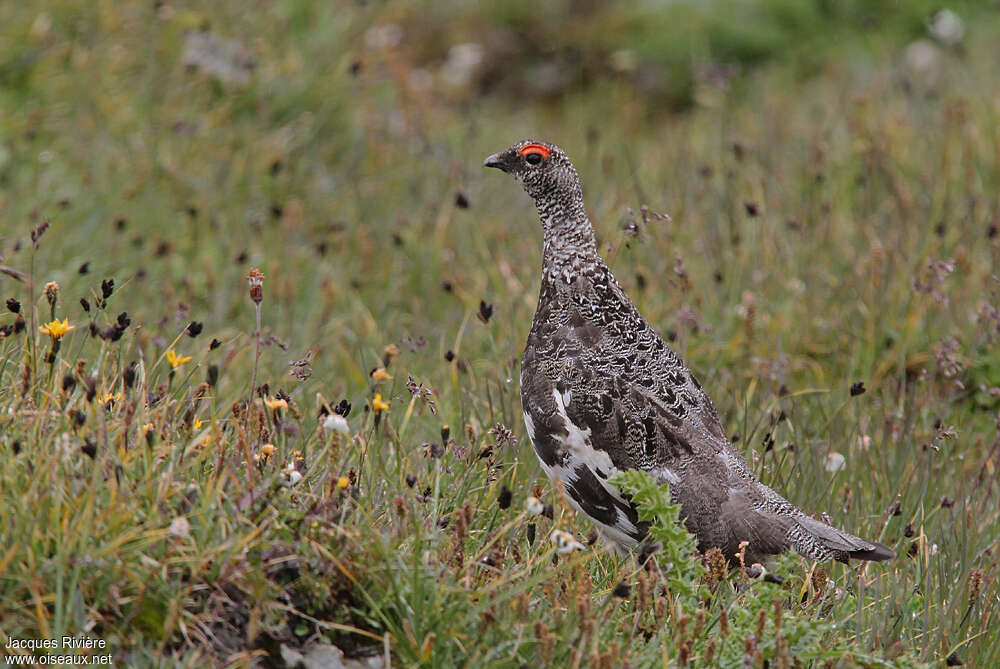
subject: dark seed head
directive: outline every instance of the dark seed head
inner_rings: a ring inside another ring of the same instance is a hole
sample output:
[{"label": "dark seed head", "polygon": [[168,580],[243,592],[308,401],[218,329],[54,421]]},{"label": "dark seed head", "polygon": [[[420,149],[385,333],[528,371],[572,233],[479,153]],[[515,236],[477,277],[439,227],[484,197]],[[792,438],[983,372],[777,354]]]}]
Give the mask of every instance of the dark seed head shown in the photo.
[{"label": "dark seed head", "polygon": [[863,381],[858,381],[853,383],[850,387],[850,397],[858,396],[865,393],[867,389],[866,389]]},{"label": "dark seed head", "polygon": [[465,209],[469,208],[469,201],[466,195],[461,192],[457,192],[455,199],[455,204],[458,208]]},{"label": "dark seed head", "polygon": [[483,300],[480,301],[479,310],[477,316],[484,324],[488,322],[493,314],[494,309],[492,304],[487,303]]},{"label": "dark seed head", "polygon": [[188,325],[185,331],[189,337],[194,338],[198,336],[202,332],[203,326],[202,322],[192,321]]},{"label": "dark seed head", "polygon": [[127,366],[123,372],[123,382],[126,389],[131,389],[134,385],[136,378],[136,363],[132,362]]},{"label": "dark seed head", "polygon": [[503,486],[499,494],[498,499],[498,505],[501,510],[505,510],[510,507],[512,499],[512,493],[510,489],[505,486]]},{"label": "dark seed head", "polygon": [[33,244],[37,244],[40,239],[44,234],[50,225],[50,221],[45,221],[31,231],[30,236]]},{"label": "dark seed head", "polygon": [[14,298],[8,298],[6,301],[6,306],[9,311],[16,314],[20,313],[21,305],[19,301]]},{"label": "dark seed head", "polygon": [[81,448],[82,451],[93,460],[95,458],[97,450],[96,445],[89,437],[85,439],[85,443]]},{"label": "dark seed head", "polygon": [[221,345],[221,341],[216,338],[213,338],[209,345],[210,350],[214,350],[220,346]]},{"label": "dark seed head", "polygon": [[405,480],[408,487],[413,488],[417,482],[417,478],[413,473],[407,475]]},{"label": "dark seed head", "polygon": [[630,592],[630,586],[626,582],[622,581],[615,587],[612,594],[616,597],[623,599],[629,598]]}]

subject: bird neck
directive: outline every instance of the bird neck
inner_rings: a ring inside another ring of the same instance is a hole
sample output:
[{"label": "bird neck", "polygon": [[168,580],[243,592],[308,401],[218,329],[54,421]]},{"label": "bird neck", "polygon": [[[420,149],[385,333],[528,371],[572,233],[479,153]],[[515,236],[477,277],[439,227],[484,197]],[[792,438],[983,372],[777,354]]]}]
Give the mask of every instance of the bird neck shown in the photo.
[{"label": "bird neck", "polygon": [[550,271],[562,271],[568,266],[577,265],[582,261],[600,262],[593,225],[586,214],[581,196],[566,200],[550,199],[536,200],[536,204],[543,228],[543,267]]}]

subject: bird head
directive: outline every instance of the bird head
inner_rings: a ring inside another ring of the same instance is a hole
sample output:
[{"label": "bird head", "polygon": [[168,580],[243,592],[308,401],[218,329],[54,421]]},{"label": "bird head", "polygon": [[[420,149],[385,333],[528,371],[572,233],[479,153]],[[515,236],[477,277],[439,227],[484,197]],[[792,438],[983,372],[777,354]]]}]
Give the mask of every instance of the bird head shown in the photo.
[{"label": "bird head", "polygon": [[511,175],[520,182],[525,191],[537,201],[550,199],[563,200],[582,197],[582,190],[577,172],[564,152],[555,145],[539,141],[525,140],[490,156],[484,162],[484,166],[497,168]]}]

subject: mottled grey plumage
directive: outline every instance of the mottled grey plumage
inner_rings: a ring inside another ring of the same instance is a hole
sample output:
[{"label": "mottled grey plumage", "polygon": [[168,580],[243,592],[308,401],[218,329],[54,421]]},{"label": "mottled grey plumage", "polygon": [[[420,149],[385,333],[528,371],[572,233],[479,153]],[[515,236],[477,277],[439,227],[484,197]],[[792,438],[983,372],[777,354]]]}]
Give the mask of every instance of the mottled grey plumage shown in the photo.
[{"label": "mottled grey plumage", "polygon": [[890,548],[856,537],[808,516],[755,478],[742,457],[729,443],[711,401],[683,362],[647,324],[598,253],[593,227],[586,214],[578,174],[562,150],[548,143],[523,141],[486,159],[484,166],[499,168],[515,177],[534,200],[543,226],[544,244],[540,296],[522,361],[521,398],[527,430],[543,468],[551,478],[560,480],[574,506],[589,516],[607,540],[623,548],[634,548],[644,537],[648,528],[638,521],[634,507],[606,480],[620,470],[638,468],[669,484],[673,500],[682,504],[682,517],[703,551],[716,546],[732,560],[745,540],[748,564],[792,547],[810,560],[887,559],[896,555]]}]

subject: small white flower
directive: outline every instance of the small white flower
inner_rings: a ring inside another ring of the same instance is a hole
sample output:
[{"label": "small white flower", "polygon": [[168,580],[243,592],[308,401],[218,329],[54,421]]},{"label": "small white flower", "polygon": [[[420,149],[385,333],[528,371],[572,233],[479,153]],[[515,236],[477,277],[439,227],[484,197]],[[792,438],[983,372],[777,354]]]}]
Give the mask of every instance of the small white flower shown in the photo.
[{"label": "small white flower", "polygon": [[296,470],[294,462],[293,463],[289,463],[282,469],[281,473],[286,479],[288,485],[293,486],[303,479],[303,475]]},{"label": "small white flower", "polygon": [[525,502],[525,509],[529,516],[539,516],[544,510],[544,505],[537,497],[529,496]]},{"label": "small white flower", "polygon": [[947,45],[952,46],[956,45],[961,42],[964,37],[965,29],[963,20],[953,11],[949,9],[942,9],[935,13],[928,23],[928,28],[929,32],[934,38]]},{"label": "small white flower", "polygon": [[828,454],[825,465],[826,471],[833,473],[840,471],[845,467],[846,461],[845,457],[841,454],[837,452],[832,452]]},{"label": "small white flower", "polygon": [[585,546],[581,543],[570,533],[562,530],[556,529],[550,534],[550,539],[556,547],[557,553],[562,554],[566,554],[578,550],[584,550]]},{"label": "small white flower", "polygon": [[190,523],[184,516],[178,516],[172,520],[168,530],[170,535],[182,538],[188,538],[190,535]]},{"label": "small white flower", "polygon": [[327,415],[322,422],[322,426],[324,430],[336,432],[342,434],[349,434],[349,425],[347,420],[339,414],[333,413]]}]

